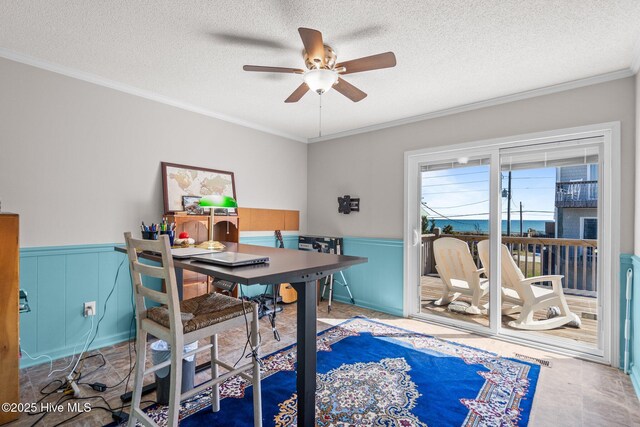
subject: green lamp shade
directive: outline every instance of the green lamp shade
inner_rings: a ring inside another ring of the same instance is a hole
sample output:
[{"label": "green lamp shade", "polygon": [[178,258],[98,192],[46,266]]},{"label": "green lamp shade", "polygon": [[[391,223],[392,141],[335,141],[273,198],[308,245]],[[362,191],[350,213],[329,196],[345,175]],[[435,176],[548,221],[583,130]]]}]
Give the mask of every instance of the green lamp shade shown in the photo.
[{"label": "green lamp shade", "polygon": [[222,195],[213,195],[211,196],[205,196],[201,198],[199,203],[200,207],[209,208],[237,208],[237,203],[235,199],[231,197]]}]

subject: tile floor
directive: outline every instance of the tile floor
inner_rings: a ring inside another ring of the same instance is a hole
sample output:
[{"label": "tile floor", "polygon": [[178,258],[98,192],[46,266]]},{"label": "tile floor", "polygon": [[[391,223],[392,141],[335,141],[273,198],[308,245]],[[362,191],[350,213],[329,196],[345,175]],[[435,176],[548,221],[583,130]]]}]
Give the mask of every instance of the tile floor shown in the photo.
[{"label": "tile floor", "polygon": [[[341,303],[334,303],[331,314],[327,313],[326,301],[320,305],[318,315],[318,330],[323,330],[355,315],[362,315],[408,329],[495,352],[504,356],[511,356],[515,353],[551,360],[551,368],[542,367],[529,426],[640,426],[640,403],[627,376],[617,369],[509,343],[503,342],[440,326],[394,316]],[[122,381],[129,371],[129,359],[128,342],[100,349],[106,361],[105,366],[88,375],[98,364],[98,358],[89,359],[83,368],[84,376],[80,382],[92,382],[97,381],[112,385]],[[274,338],[266,318],[261,320],[262,354],[268,354],[295,342],[295,305],[285,305],[284,311],[279,314],[277,325],[282,339],[278,343]],[[35,402],[42,396],[39,390],[53,379],[62,377],[57,373],[48,378],[49,363],[21,370],[21,399],[23,403]],[[225,361],[234,362],[240,357],[244,343],[244,331],[236,330],[219,337],[221,356]],[[105,404],[98,399],[92,399],[94,410],[76,418],[64,425],[100,426],[111,422],[111,414],[94,407]],[[104,393],[97,393],[87,386],[81,386],[81,395],[86,396],[102,395],[113,408],[120,405],[119,395],[124,391],[124,383]],[[48,414],[37,426],[54,426],[75,414],[64,412]],[[8,426],[31,426],[40,416],[23,414],[19,419]],[[69,358],[53,362],[54,369],[64,368],[69,362]],[[56,393],[42,402],[54,402],[61,396]],[[156,394],[148,394],[143,400],[153,400]],[[199,357],[201,362],[208,357],[204,351]],[[197,374],[204,379],[208,377],[207,372]],[[147,376],[147,382],[151,382],[154,376]]]}]

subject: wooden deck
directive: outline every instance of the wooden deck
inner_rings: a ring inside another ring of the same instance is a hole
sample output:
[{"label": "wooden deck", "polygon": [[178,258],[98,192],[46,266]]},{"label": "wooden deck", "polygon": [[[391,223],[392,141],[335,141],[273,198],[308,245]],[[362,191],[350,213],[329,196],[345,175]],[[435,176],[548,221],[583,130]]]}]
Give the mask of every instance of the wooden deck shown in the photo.
[{"label": "wooden deck", "polygon": [[[580,342],[592,346],[597,346],[597,332],[598,328],[597,311],[597,298],[569,295],[565,295],[571,311],[580,317],[582,322],[581,329],[567,326],[547,331],[531,331],[531,333],[550,335]],[[489,320],[487,314],[477,315],[470,315],[448,311],[446,306],[434,306],[433,301],[440,298],[442,294],[443,285],[439,277],[433,275],[421,276],[422,312],[435,314],[446,317],[475,323],[484,326],[489,326]],[[508,322],[515,319],[518,315],[502,315],[502,326],[509,329]],[[540,311],[535,314],[536,319],[546,318],[546,313]],[[457,300],[471,303],[470,297],[462,296]],[[483,304],[488,302],[488,295],[482,300]]]}]

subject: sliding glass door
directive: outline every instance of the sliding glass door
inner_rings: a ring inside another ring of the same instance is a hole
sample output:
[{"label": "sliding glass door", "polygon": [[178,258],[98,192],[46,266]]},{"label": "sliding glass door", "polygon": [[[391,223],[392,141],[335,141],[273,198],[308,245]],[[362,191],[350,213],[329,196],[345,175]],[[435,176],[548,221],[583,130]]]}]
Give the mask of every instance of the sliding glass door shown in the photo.
[{"label": "sliding glass door", "polygon": [[613,233],[607,233],[607,224],[611,224],[611,166],[604,161],[612,152],[605,142],[611,135],[586,132],[581,138],[551,137],[509,141],[501,140],[478,147],[468,147],[408,153],[406,157],[406,211],[407,237],[405,251],[406,306],[408,315],[474,331],[537,344],[600,360],[610,360],[611,335],[602,333],[612,327],[613,268],[611,242]]}]

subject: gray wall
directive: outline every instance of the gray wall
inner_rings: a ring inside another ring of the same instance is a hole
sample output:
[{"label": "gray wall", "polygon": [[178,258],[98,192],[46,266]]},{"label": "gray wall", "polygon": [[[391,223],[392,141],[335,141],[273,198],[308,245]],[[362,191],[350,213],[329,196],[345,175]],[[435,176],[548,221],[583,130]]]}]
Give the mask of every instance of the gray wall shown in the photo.
[{"label": "gray wall", "polygon": [[577,239],[581,239],[580,230],[580,218],[597,218],[597,209],[589,208],[562,208],[562,224],[558,224],[558,229],[562,228],[562,232],[557,236],[560,238]]},{"label": "gray wall", "polygon": [[573,180],[580,180],[584,181],[591,180],[597,181],[597,174],[593,176],[589,176],[589,169],[591,165],[579,165],[577,166],[566,166],[557,168],[558,172],[557,181],[560,182],[569,182]]},{"label": "gray wall", "polygon": [[137,231],[141,220],[148,222],[159,221],[163,212],[160,162],[165,161],[231,171],[235,173],[237,196],[240,206],[300,210],[302,231],[306,226],[306,193],[307,145],[166,105],[8,60],[0,59],[0,197],[3,211],[13,211],[21,214],[21,247],[118,242],[123,241],[122,232],[128,230]]},{"label": "gray wall", "polygon": [[[621,223],[621,251],[628,252],[633,251],[634,205],[635,136],[635,78],[631,77],[609,82],[457,114],[313,144],[309,146],[308,202],[308,228],[311,233],[365,237],[402,238],[403,216],[403,155],[405,151],[437,146],[613,121],[621,121],[622,154]],[[338,215],[336,197],[345,194],[361,197],[361,212],[348,215]]]},{"label": "gray wall", "polygon": [[[640,195],[636,193],[635,204],[635,243],[634,254],[640,256]],[[635,104],[636,123],[640,123],[640,72],[636,76],[636,106]],[[637,167],[640,166],[640,124],[636,128],[636,158],[635,163]],[[635,173],[635,179],[636,187],[640,193],[640,173]],[[634,178],[632,176],[628,176],[629,180]]]}]

